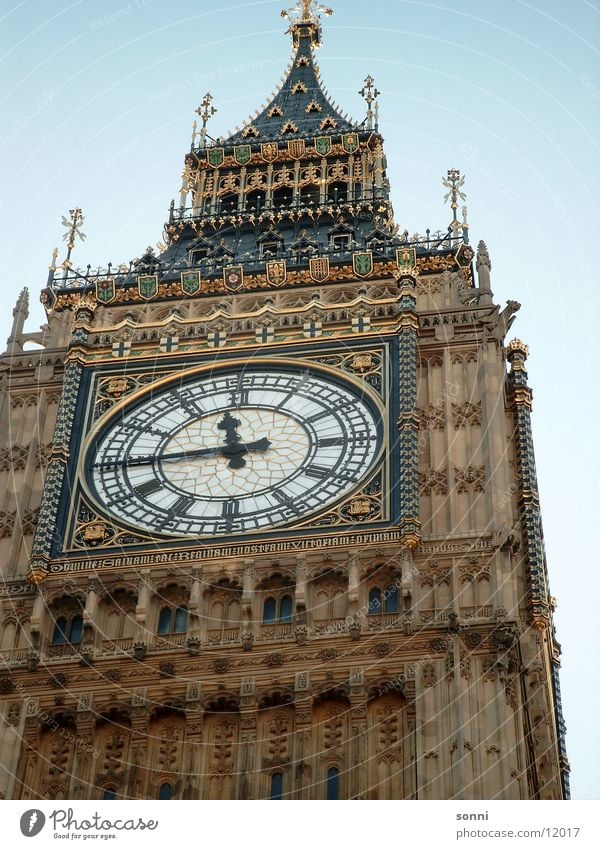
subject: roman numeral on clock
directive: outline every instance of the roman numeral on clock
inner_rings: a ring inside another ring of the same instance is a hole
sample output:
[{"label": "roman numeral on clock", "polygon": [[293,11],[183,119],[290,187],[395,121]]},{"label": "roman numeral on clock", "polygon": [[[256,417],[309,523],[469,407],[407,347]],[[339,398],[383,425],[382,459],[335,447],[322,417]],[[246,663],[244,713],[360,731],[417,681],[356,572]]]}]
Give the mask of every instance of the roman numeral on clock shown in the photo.
[{"label": "roman numeral on clock", "polygon": [[184,515],[192,504],[194,503],[194,498],[187,496],[181,496],[171,507],[168,512],[174,515]]},{"label": "roman numeral on clock", "polygon": [[316,465],[312,465],[304,470],[304,474],[309,477],[319,480],[321,480],[329,476],[332,470],[329,468]]},{"label": "roman numeral on clock", "polygon": [[274,489],[271,494],[279,503],[283,504],[295,514],[297,514],[300,512],[294,498],[287,493],[282,490]]},{"label": "roman numeral on clock", "polygon": [[328,437],[326,438],[318,438],[317,443],[317,448],[334,447],[339,447],[344,445],[345,441],[345,437]]},{"label": "roman numeral on clock", "polygon": [[162,485],[160,481],[155,478],[153,478],[135,487],[136,492],[140,495],[144,497],[148,496],[162,489]]}]

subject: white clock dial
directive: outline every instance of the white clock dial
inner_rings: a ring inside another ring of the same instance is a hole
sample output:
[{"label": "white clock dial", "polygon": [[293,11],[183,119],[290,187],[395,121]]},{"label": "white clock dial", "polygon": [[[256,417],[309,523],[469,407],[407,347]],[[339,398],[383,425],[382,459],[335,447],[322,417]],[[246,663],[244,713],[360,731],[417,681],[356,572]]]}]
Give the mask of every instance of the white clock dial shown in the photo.
[{"label": "white clock dial", "polygon": [[191,377],[184,374],[157,393],[145,393],[131,403],[90,441],[86,462],[88,485],[95,500],[108,513],[138,529],[161,535],[200,537],[253,532],[275,526],[293,524],[335,502],[350,492],[373,466],[381,451],[381,415],[377,404],[350,383],[338,382],[316,370],[251,368],[238,372],[226,371]]}]

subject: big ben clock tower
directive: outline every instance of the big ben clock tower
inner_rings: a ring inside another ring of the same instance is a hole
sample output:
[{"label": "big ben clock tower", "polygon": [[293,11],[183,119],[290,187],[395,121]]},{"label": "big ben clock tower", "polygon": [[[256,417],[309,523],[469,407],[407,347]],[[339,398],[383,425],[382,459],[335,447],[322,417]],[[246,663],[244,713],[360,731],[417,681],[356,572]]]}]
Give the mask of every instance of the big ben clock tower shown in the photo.
[{"label": "big ben clock tower", "polygon": [[[304,0],[286,13],[295,52],[285,78],[269,103],[232,135],[215,139],[208,133],[216,108],[206,95],[185,161],[179,201],[171,205],[163,242],[126,266],[78,270],[70,259],[84,220],[79,209],[66,218],[68,255],[60,265],[55,255],[43,299],[49,320],[44,335],[24,333],[27,293],[20,298],[2,368],[2,414],[9,425],[1,469],[11,495],[1,516],[4,574],[1,635],[2,792],[5,798],[271,799],[559,799],[568,797],[568,773],[558,679],[559,652],[553,629],[531,434],[525,344],[505,339],[519,304],[494,304],[487,246],[470,247],[461,173],[451,169],[444,181],[453,219],[446,230],[411,236],[394,224],[374,79],[365,79],[366,118],[355,124],[332,103],[322,86],[314,55],[321,42],[323,6]],[[44,347],[25,352],[22,344],[33,337]]]}]

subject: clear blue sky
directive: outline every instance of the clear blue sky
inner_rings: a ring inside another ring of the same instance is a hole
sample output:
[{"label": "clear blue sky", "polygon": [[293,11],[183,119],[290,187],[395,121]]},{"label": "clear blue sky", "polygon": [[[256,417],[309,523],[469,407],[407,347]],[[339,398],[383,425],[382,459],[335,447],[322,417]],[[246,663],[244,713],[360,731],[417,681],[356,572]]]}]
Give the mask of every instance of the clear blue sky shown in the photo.
[{"label": "clear blue sky", "polygon": [[[364,104],[357,93],[369,72],[382,92],[381,109],[397,222],[411,232],[445,228],[450,218],[440,180],[450,166],[465,172],[472,240],[486,240],[493,264],[492,281],[497,300],[516,299],[523,304],[512,332],[530,345],[529,374],[535,394],[534,428],[552,591],[558,598],[557,629],[564,650],[562,681],[575,798],[600,798],[600,682],[597,548],[598,508],[598,274],[594,254],[599,235],[600,5],[597,0],[451,0],[432,3],[414,0],[332,0],[336,15],[325,22],[325,42],[318,59],[330,94],[355,118],[362,117]],[[0,338],[8,336],[12,305],[21,286],[29,286],[33,304],[29,330],[44,321],[36,296],[45,283],[52,247],[63,244],[60,217],[76,204],[85,210],[87,241],[77,246],[73,259],[81,265],[128,261],[160,238],[168,204],[178,193],[184,153],[189,146],[193,111],[209,89],[219,110],[211,126],[216,135],[233,128],[256,109],[278,83],[291,51],[279,12],[288,0],[210,0],[4,0],[0,8],[0,160],[2,308]]]}]

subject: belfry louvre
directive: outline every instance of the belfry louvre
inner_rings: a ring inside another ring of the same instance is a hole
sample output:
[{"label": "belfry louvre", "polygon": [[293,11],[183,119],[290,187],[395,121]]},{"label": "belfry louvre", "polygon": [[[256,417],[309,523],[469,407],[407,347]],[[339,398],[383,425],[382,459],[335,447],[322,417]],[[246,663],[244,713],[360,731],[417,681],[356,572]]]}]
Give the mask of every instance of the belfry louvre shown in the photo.
[{"label": "belfry louvre", "polygon": [[287,13],[294,56],[273,98],[233,135],[212,138],[216,109],[209,93],[199,108],[177,202],[172,202],[162,244],[127,265],[80,271],[71,259],[84,225],[80,208],[68,214],[66,259],[55,254],[42,298],[48,321],[43,332],[26,332],[28,292],[20,295],[0,373],[2,509],[0,513],[0,717],[0,796],[9,799],[568,799],[568,767],[558,679],[559,651],[554,635],[531,430],[526,344],[507,337],[519,305],[494,303],[489,253],[483,241],[471,246],[461,173],[450,168],[444,181],[453,220],[445,230],[410,236],[394,223],[375,80],[364,79],[365,118],[355,123],[332,102],[321,82],[314,52],[321,46],[323,6],[304,0]]}]

